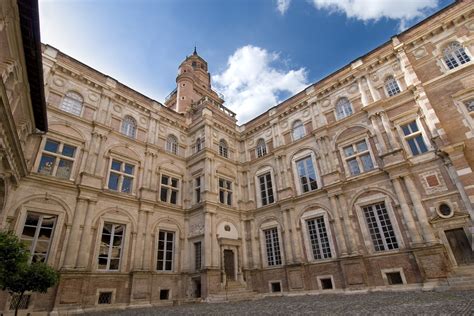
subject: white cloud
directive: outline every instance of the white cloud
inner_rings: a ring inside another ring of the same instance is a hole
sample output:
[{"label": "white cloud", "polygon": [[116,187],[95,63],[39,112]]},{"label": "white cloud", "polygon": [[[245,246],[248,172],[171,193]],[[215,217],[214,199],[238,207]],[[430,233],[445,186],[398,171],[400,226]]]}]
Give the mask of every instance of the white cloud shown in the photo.
[{"label": "white cloud", "polygon": [[277,9],[280,13],[280,14],[284,15],[288,9],[291,2],[291,0],[277,0]]},{"label": "white cloud", "polygon": [[279,96],[282,94],[294,94],[304,89],[307,85],[307,73],[304,67],[296,70],[288,70],[283,66],[284,62],[277,53],[269,52],[262,48],[248,45],[238,49],[228,58],[227,67],[223,72],[212,77],[216,90],[224,94],[226,102],[225,105],[237,114],[238,123],[244,123],[250,119],[255,117],[282,101]]},{"label": "white cloud", "polygon": [[438,0],[311,0],[317,9],[324,9],[335,12],[341,12],[346,14],[348,18],[353,18],[364,21],[376,21],[382,18],[387,18],[396,20],[400,20],[400,28],[402,31],[405,27],[407,22],[413,19],[425,16],[428,10],[436,8],[438,4]]}]

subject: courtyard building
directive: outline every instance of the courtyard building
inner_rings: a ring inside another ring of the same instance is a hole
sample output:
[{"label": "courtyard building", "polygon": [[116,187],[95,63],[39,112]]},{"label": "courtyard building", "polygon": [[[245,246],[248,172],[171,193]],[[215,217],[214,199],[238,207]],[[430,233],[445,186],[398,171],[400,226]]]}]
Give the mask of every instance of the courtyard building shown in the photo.
[{"label": "courtyard building", "polygon": [[[30,89],[22,86],[29,56],[17,47],[28,45],[20,36],[17,24],[22,1],[7,0],[0,5],[2,16],[13,20],[0,30],[0,37],[18,57],[1,54],[0,181],[0,228],[14,231],[29,248],[31,261],[46,262],[61,272],[60,283],[45,294],[27,294],[23,308],[29,312],[101,310],[110,307],[148,306],[198,300],[215,301],[231,297],[252,297],[274,293],[312,293],[372,289],[433,288],[474,277],[472,232],[474,211],[474,3],[460,0],[395,37],[245,124],[238,125],[234,113],[224,106],[224,97],[212,89],[207,61],[195,51],[179,65],[175,88],[162,104],[48,45],[39,45],[44,81],[30,81]],[[42,96],[27,96],[26,91],[42,91],[46,101],[47,119],[33,106]],[[8,312],[14,297],[0,293],[0,310]]]}]

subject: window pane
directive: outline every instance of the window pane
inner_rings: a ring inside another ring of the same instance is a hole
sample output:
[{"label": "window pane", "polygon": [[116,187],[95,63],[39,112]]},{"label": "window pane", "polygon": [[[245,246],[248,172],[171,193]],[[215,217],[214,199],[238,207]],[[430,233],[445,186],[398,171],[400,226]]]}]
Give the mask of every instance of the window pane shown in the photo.
[{"label": "window pane", "polygon": [[374,167],[371,157],[369,154],[365,154],[365,155],[360,156],[363,165],[364,171],[368,171],[373,169]]},{"label": "window pane", "polygon": [[360,169],[356,159],[354,158],[347,161],[351,175],[356,175],[360,174]]},{"label": "window pane", "polygon": [[108,188],[112,190],[118,191],[119,176],[118,174],[111,172],[109,178]]},{"label": "window pane", "polygon": [[54,152],[52,153],[57,153],[59,146],[59,142],[53,141],[48,139],[46,142],[45,147],[45,151]]},{"label": "window pane", "polygon": [[178,179],[173,178],[172,177],[171,182],[172,187],[173,187],[177,188],[178,186]]},{"label": "window pane", "polygon": [[74,157],[75,152],[76,148],[76,147],[68,145],[63,145],[62,155],[70,157]]},{"label": "window pane", "polygon": [[406,125],[402,125],[401,127],[404,134],[406,136],[411,134],[410,130],[408,126],[408,124]]},{"label": "window pane", "polygon": [[168,179],[170,179],[166,176],[162,175],[161,179],[161,183],[167,185],[168,183]]},{"label": "window pane", "polygon": [[175,204],[177,204],[177,191],[172,190],[171,193],[170,203]]},{"label": "window pane", "polygon": [[43,155],[41,158],[39,167],[38,172],[42,174],[51,175],[52,175],[55,161],[55,157],[49,156],[43,154]]},{"label": "window pane", "polygon": [[71,174],[73,163],[73,161],[62,159],[60,159],[58,168],[56,172],[56,176],[60,178],[69,179]]},{"label": "window pane", "polygon": [[351,156],[355,154],[353,153],[355,153],[352,145],[350,146],[348,146],[344,148],[344,153],[346,157],[350,157]]},{"label": "window pane", "polygon": [[413,155],[417,155],[420,154],[420,153],[416,145],[415,140],[414,138],[410,138],[412,139],[408,139],[407,141]]},{"label": "window pane", "polygon": [[124,172],[128,174],[129,174],[133,175],[134,171],[134,166],[130,164],[127,164],[126,162]]},{"label": "window pane", "polygon": [[422,136],[420,135],[418,135],[415,139],[418,145],[418,147],[421,153],[424,153],[428,151],[428,149],[426,145]]},{"label": "window pane", "polygon": [[357,150],[358,153],[363,152],[368,150],[367,145],[365,141],[366,140],[359,142],[356,144]]},{"label": "window pane", "polygon": [[112,161],[111,169],[118,171],[121,171],[121,168],[122,162],[115,160]]},{"label": "window pane", "polygon": [[121,190],[122,192],[131,193],[132,191],[133,178],[125,176],[124,176]]},{"label": "window pane", "polygon": [[167,202],[167,193],[168,189],[164,188],[161,188],[160,195],[160,200],[164,202]]}]

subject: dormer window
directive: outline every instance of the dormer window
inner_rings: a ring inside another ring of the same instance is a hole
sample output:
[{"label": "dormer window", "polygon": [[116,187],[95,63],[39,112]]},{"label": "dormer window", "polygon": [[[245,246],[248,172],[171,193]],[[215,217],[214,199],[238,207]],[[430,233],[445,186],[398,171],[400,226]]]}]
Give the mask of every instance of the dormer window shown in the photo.
[{"label": "dormer window", "polygon": [[60,106],[60,109],[66,112],[79,116],[81,115],[83,106],[83,99],[81,95],[73,91],[69,91],[64,98]]},{"label": "dormer window", "polygon": [[256,152],[258,158],[259,158],[267,154],[267,150],[265,140],[261,138],[257,141]]},{"label": "dormer window", "polygon": [[166,151],[167,151],[176,155],[178,154],[178,142],[177,138],[173,135],[169,135],[166,142]]},{"label": "dormer window", "polygon": [[228,147],[227,142],[223,139],[221,139],[219,143],[219,155],[225,158],[228,158]]}]

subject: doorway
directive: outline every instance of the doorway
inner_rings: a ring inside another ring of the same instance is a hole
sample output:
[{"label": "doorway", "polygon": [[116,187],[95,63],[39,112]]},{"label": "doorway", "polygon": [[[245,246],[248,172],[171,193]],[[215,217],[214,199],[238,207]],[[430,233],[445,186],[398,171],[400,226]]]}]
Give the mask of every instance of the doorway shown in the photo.
[{"label": "doorway", "polygon": [[452,252],[458,265],[463,265],[474,264],[474,257],[472,249],[468,239],[465,232],[463,228],[459,228],[457,229],[449,230],[445,231],[445,234]]},{"label": "doorway", "polygon": [[235,264],[234,251],[232,250],[225,249],[224,252],[224,268],[227,281],[231,281],[235,280]]}]

